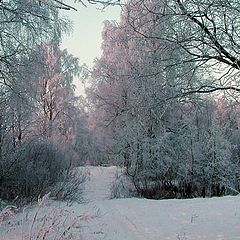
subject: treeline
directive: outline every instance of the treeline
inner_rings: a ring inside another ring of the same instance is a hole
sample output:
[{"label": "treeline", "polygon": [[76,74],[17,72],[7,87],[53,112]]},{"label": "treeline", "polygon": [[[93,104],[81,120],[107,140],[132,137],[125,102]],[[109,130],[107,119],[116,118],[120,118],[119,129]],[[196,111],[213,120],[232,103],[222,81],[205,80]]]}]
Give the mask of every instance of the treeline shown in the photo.
[{"label": "treeline", "polygon": [[239,41],[236,37],[239,33],[236,20],[239,16],[239,12],[235,10],[240,6],[236,1],[222,1],[220,6],[217,1],[142,1],[130,1],[123,9],[119,23],[106,21],[103,32],[102,57],[96,61],[91,78],[91,86],[88,90],[88,98],[91,105],[91,117],[100,148],[105,150],[105,155],[115,163],[125,167],[126,173],[131,179],[139,196],[150,198],[180,198],[218,196],[229,194],[237,194],[240,190],[240,151],[239,124],[238,83],[239,69],[236,65],[239,58]]},{"label": "treeline", "polygon": [[63,6],[61,2],[49,1],[45,3],[34,1],[11,1],[0,1],[0,125],[0,199],[10,200],[23,198],[31,200],[43,195],[51,190],[52,186],[58,182],[68,179],[67,175],[74,166],[79,166],[91,157],[92,152],[97,152],[94,143],[94,137],[88,129],[88,116],[85,110],[83,98],[75,97],[73,79],[78,78],[81,72],[78,59],[60,48],[62,36],[69,31],[70,27],[68,21],[61,18],[59,11]]}]

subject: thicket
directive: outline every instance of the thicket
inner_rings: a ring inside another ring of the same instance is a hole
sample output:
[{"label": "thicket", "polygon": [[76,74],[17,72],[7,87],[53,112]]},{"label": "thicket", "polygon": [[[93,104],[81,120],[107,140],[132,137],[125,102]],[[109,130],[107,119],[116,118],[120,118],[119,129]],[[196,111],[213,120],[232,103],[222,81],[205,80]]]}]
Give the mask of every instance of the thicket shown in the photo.
[{"label": "thicket", "polygon": [[17,197],[29,199],[37,199],[38,196],[43,196],[49,191],[51,186],[62,180],[64,173],[68,171],[71,167],[68,153],[61,149],[61,146],[59,146],[52,141],[47,139],[33,138],[13,149],[7,149],[7,158],[1,160],[1,170],[0,183],[0,198],[9,200],[17,198]]}]

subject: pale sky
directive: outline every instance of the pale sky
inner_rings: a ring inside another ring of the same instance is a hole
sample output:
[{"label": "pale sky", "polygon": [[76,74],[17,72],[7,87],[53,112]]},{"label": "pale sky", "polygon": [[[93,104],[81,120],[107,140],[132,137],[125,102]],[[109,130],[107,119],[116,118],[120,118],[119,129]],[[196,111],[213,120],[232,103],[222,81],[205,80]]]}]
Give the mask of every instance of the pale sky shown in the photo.
[{"label": "pale sky", "polygon": [[[78,11],[70,10],[72,11],[64,11],[64,15],[68,16],[68,17],[73,23],[73,33],[69,36],[65,36],[62,44],[62,48],[67,48],[68,52],[79,58],[81,66],[85,62],[88,66],[92,67],[94,59],[101,56],[101,45],[102,39],[101,34],[103,27],[103,20],[119,20],[120,14],[120,7],[113,7],[109,6],[103,11],[99,10],[96,5],[92,5],[88,4],[87,8],[79,3],[71,5],[78,9]],[[76,94],[83,93],[83,87],[81,83],[75,81],[74,83],[77,87]]]}]

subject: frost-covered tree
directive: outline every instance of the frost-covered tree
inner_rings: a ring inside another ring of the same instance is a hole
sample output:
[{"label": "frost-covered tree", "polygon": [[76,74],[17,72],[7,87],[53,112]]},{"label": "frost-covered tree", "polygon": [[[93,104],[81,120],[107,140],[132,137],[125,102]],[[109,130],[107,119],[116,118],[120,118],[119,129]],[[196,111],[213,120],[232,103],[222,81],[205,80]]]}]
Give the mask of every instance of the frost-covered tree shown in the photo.
[{"label": "frost-covered tree", "polygon": [[19,70],[19,66],[23,65],[22,59],[28,56],[35,47],[42,42],[59,42],[61,39],[62,33],[67,31],[68,22],[60,18],[56,6],[49,1],[49,4],[46,3],[41,5],[39,1],[18,1],[13,0],[9,1],[1,1],[0,4],[0,57],[1,64],[0,75],[0,83],[11,88],[13,81],[17,81]]},{"label": "frost-covered tree", "polygon": [[21,197],[34,198],[40,194],[44,194],[50,186],[60,179],[63,174],[78,163],[79,158],[73,146],[76,141],[76,130],[77,119],[81,113],[77,105],[77,99],[74,95],[74,91],[73,78],[77,76],[79,72],[78,59],[67,53],[67,50],[61,50],[56,46],[50,46],[46,44],[41,44],[27,57],[22,59],[23,63],[18,72],[19,82],[12,82],[11,90],[7,91],[5,86],[2,86],[5,92],[1,102],[1,151],[0,162],[1,168],[0,177],[1,197],[11,199],[15,198],[18,194]]},{"label": "frost-covered tree", "polygon": [[[202,99],[193,91],[191,95],[185,94],[187,89],[198,89],[207,79],[208,75],[203,75],[201,71],[192,71],[197,68],[197,61],[187,61],[189,54],[174,41],[169,40],[176,37],[176,29],[171,28],[176,25],[176,18],[166,7],[167,1],[130,1],[122,12],[120,23],[106,22],[103,32],[102,57],[96,61],[92,77],[92,85],[88,92],[88,96],[92,104],[92,114],[96,116],[100,124],[95,124],[100,138],[105,145],[106,153],[117,162],[124,165],[135,186],[138,193],[143,196],[153,198],[206,196],[221,195],[226,191],[231,192],[236,186],[236,174],[230,174],[236,169],[231,157],[234,147],[227,133],[228,119],[224,118],[221,123],[216,113],[216,103],[209,99]],[[166,18],[157,17],[156,12],[160,10],[166,12]],[[168,35],[168,39],[163,38]]]},{"label": "frost-covered tree", "polygon": [[[39,1],[28,0],[24,1],[8,0],[0,3],[0,198],[14,199],[16,196],[29,198],[44,194],[49,186],[58,181],[64,171],[68,170],[73,166],[85,160],[85,155],[94,152],[95,148],[93,135],[87,128],[86,112],[79,107],[79,99],[74,96],[73,78],[77,78],[80,70],[77,59],[66,51],[59,48],[63,34],[70,30],[69,21],[61,16],[60,11],[71,10],[76,10],[69,2],[55,0]],[[100,4],[108,5],[104,1]],[[98,1],[86,1],[92,3]]]}]

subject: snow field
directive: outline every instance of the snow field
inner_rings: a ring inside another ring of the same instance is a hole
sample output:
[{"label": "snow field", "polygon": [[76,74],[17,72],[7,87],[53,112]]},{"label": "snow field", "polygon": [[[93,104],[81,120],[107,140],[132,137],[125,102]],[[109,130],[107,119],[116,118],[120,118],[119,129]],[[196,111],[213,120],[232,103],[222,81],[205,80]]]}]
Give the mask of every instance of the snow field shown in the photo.
[{"label": "snow field", "polygon": [[[0,240],[41,240],[44,238],[37,238],[37,233],[47,229],[63,233],[71,225],[71,231],[63,238],[53,238],[50,233],[45,240],[62,239],[87,240],[196,240],[240,240],[240,196],[229,196],[218,198],[201,199],[171,200],[154,200],[134,198],[116,199],[110,199],[110,191],[115,175],[118,170],[116,167],[87,167],[90,176],[86,183],[85,193],[86,203],[82,204],[76,203],[69,205],[63,202],[49,201],[41,208],[38,218],[32,230],[31,230],[32,220],[37,210],[37,207],[26,213],[19,214],[12,220],[10,225],[6,222],[0,226]],[[23,238],[23,236],[29,236],[31,231],[35,234],[30,237]],[[44,216],[48,216],[45,222],[41,220]],[[53,225],[54,220],[56,224]]]},{"label": "snow field", "polygon": [[90,167],[91,177],[89,184],[91,191],[86,194],[90,200],[90,204],[94,208],[99,210],[100,216],[89,223],[89,228],[94,227],[96,231],[92,234],[87,234],[88,239],[97,239],[122,240],[129,239],[168,240],[235,240],[240,239],[240,196],[228,196],[219,198],[193,199],[189,199],[181,200],[177,199],[169,200],[154,200],[133,198],[125,199],[108,199],[110,186],[117,170],[115,167],[106,168],[102,167]]}]

